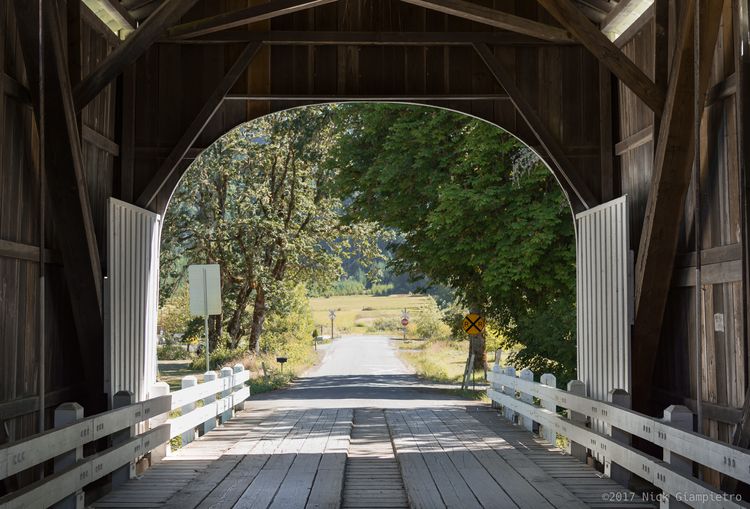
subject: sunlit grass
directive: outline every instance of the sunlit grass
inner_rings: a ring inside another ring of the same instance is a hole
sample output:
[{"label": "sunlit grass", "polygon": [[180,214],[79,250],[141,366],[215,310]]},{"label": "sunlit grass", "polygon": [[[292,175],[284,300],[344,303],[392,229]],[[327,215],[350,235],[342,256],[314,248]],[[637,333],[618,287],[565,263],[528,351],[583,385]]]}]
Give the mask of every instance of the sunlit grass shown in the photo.
[{"label": "sunlit grass", "polygon": [[397,295],[385,296],[356,295],[350,296],[321,297],[309,299],[315,325],[321,334],[330,336],[330,327],[329,310],[333,308],[336,312],[336,318],[334,324],[334,331],[337,336],[341,333],[357,333],[398,332],[398,327],[377,330],[376,324],[385,320],[389,321],[396,325],[401,318],[402,309],[407,309],[410,315],[415,315],[416,311],[429,305],[431,297],[423,295]]},{"label": "sunlit grass", "polygon": [[[421,343],[417,351],[411,350],[404,346],[399,345],[401,358],[413,367],[418,376],[427,380],[442,383],[460,383],[463,374],[468,352],[468,343],[463,341],[427,341],[423,342],[408,342],[412,343]],[[480,373],[480,378],[484,375]]]}]

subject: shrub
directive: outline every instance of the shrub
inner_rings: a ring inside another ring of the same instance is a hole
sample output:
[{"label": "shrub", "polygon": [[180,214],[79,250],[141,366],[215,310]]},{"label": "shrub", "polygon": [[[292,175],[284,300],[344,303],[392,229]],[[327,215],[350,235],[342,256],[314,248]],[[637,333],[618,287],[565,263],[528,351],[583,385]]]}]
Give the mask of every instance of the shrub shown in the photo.
[{"label": "shrub", "polygon": [[373,320],[372,328],[377,331],[391,331],[398,330],[402,328],[399,318],[395,317],[380,317]]},{"label": "shrub", "polygon": [[157,358],[160,360],[187,360],[192,358],[192,355],[187,350],[186,346],[181,344],[166,344],[157,346]]},{"label": "shrub", "polygon": [[[229,349],[224,347],[220,347],[210,352],[210,368],[213,370],[217,370],[223,367],[229,366],[230,367],[237,363],[241,362],[246,353],[244,349],[240,348],[236,349]],[[194,358],[191,364],[191,369],[198,371],[201,371],[205,369],[205,355],[201,355]]]},{"label": "shrub", "polygon": [[288,357],[288,365],[299,364],[308,364],[314,355],[313,348],[313,343],[310,333],[314,326],[304,285],[296,285],[287,295],[287,299],[283,302],[279,302],[267,315],[260,341],[260,351],[273,357],[277,355]]},{"label": "shrub", "polygon": [[443,314],[438,308],[434,300],[430,299],[429,305],[419,310],[414,319],[415,334],[422,339],[435,340],[446,340],[451,338],[451,328],[445,323]]},{"label": "shrub", "polygon": [[392,284],[373,284],[370,289],[369,293],[374,296],[385,296],[389,295],[393,293],[394,285]]}]

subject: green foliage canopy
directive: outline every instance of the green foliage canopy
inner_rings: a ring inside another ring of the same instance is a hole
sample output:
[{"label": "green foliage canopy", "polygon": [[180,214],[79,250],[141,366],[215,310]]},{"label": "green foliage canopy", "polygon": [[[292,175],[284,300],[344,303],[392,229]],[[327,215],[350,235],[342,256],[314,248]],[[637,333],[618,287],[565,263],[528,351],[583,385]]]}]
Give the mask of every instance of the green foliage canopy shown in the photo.
[{"label": "green foliage canopy", "polygon": [[219,139],[194,162],[178,188],[166,214],[163,237],[162,280],[178,282],[186,264],[194,263],[220,263],[224,315],[212,321],[210,335],[215,346],[226,341],[230,349],[238,348],[241,338],[248,337],[250,350],[257,350],[267,313],[288,300],[297,283],[328,284],[340,274],[341,256],[375,244],[374,225],[362,222],[344,223],[340,220],[342,205],[340,198],[333,191],[337,168],[318,163],[325,159],[337,136],[332,120],[335,107],[308,107],[277,113],[240,126]]},{"label": "green foliage canopy", "polygon": [[575,244],[571,213],[566,198],[550,172],[528,148],[506,132],[485,122],[444,110],[400,105],[348,105],[338,109],[340,135],[328,165],[339,169],[337,180],[341,196],[348,201],[348,218],[354,221],[374,221],[401,231],[401,241],[395,248],[395,267],[416,277],[427,275],[432,282],[451,286],[465,306],[482,308],[504,339],[505,346],[522,345],[514,360],[537,371],[553,371],[563,378],[573,377],[575,364]]}]

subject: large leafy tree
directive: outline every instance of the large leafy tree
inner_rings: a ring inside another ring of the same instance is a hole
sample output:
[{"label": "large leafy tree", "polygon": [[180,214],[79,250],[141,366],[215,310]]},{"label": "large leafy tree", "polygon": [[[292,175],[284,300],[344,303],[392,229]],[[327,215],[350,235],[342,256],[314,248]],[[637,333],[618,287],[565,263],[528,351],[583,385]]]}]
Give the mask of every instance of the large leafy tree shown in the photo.
[{"label": "large leafy tree", "polygon": [[214,346],[224,337],[229,347],[236,348],[246,336],[250,350],[258,350],[265,319],[270,309],[289,300],[288,294],[300,283],[318,284],[331,281],[340,273],[342,252],[351,252],[353,243],[360,241],[359,248],[368,244],[370,225],[341,223],[341,200],[331,191],[337,169],[318,163],[324,159],[335,138],[332,116],[333,107],[297,109],[268,116],[237,128],[218,140],[196,160],[186,174],[170,204],[165,220],[162,273],[164,281],[176,281],[175,272],[179,274],[187,263],[220,263],[224,314],[211,320],[209,337]]},{"label": "large leafy tree", "polygon": [[[338,175],[339,192],[349,201],[349,218],[355,221],[368,220],[399,229],[402,241],[395,247],[395,267],[416,277],[427,275],[431,281],[452,287],[465,306],[487,314],[508,345],[522,345],[515,360],[536,370],[553,371],[564,378],[572,376],[575,365],[575,272],[574,231],[567,201],[550,172],[530,150],[509,134],[485,122],[444,110],[400,105],[358,105],[339,108],[341,134],[328,165],[341,169]],[[481,339],[473,344],[479,360],[485,348]]]}]

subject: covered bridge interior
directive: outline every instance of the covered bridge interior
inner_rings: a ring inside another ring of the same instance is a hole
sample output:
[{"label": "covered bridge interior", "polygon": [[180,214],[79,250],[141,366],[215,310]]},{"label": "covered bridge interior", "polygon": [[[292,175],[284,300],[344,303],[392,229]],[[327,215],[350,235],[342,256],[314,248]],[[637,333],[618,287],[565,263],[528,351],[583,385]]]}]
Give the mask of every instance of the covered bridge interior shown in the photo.
[{"label": "covered bridge interior", "polygon": [[[444,107],[485,119],[517,135],[543,158],[567,194],[575,214],[626,195],[630,249],[633,253],[632,334],[628,356],[633,408],[653,416],[670,403],[700,409],[702,433],[745,448],[750,442],[750,402],[748,398],[748,144],[743,132],[750,119],[748,0],[126,0],[4,0],[0,1],[0,435],[0,444],[20,440],[52,426],[52,409],[63,401],[80,401],[91,415],[110,407],[103,366],[108,315],[108,201],[110,197],[162,215],[181,176],[199,152],[238,124],[294,106],[337,101],[400,101]],[[583,323],[578,319],[606,342],[608,323]],[[700,155],[697,187],[693,161]],[[695,105],[703,115],[696,125]]]}]

